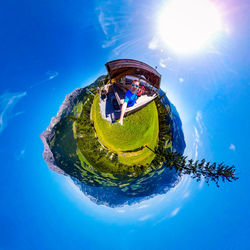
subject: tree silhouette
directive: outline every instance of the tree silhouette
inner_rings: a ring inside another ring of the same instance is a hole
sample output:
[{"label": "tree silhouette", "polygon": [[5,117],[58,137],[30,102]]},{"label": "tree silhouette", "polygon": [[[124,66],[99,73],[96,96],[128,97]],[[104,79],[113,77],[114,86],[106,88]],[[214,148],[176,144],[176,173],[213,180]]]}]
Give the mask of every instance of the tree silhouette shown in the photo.
[{"label": "tree silhouette", "polygon": [[200,161],[188,160],[187,157],[180,154],[176,152],[172,152],[168,149],[166,149],[165,144],[169,137],[173,137],[171,128],[172,126],[170,120],[172,119],[170,115],[171,109],[169,104],[165,105],[160,101],[165,96],[165,92],[161,97],[155,100],[158,112],[159,126],[159,139],[158,146],[154,150],[148,147],[152,152],[153,150],[156,155],[150,165],[151,169],[156,169],[162,166],[163,164],[171,169],[175,169],[180,176],[186,174],[190,175],[194,179],[200,182],[203,178],[208,185],[210,181],[214,181],[219,188],[219,181],[227,181],[231,182],[238,179],[235,174],[236,170],[234,166],[229,166],[223,163],[212,163],[208,162],[204,159]]},{"label": "tree silhouette", "polygon": [[[229,166],[223,163],[223,162],[218,164],[214,162],[215,163],[206,162],[204,158],[200,161],[193,161],[192,159],[188,160],[187,157],[175,152],[167,151],[162,151],[160,157],[160,159],[164,161],[167,167],[171,169],[175,168],[179,175],[187,174],[191,176],[191,178],[195,179],[199,181],[203,178],[208,185],[211,180],[216,183],[217,187],[219,187],[219,182],[222,181],[224,182],[227,181],[231,182],[238,179],[235,174],[236,170],[234,166]],[[156,154],[160,152],[155,152]]]}]

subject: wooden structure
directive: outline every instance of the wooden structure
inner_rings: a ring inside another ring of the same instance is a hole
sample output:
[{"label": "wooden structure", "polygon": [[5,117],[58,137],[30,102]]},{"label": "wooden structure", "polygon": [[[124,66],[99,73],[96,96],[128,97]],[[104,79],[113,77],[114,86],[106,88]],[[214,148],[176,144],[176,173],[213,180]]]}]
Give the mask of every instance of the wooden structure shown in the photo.
[{"label": "wooden structure", "polygon": [[109,75],[110,81],[114,83],[113,86],[113,90],[117,101],[120,107],[123,103],[125,94],[126,91],[130,88],[131,84],[126,78],[127,76],[132,77],[139,80],[139,82],[143,83],[151,88],[152,91],[149,94],[149,91],[137,99],[136,103],[131,107],[127,107],[125,115],[127,115],[140,109],[148,104],[155,99],[158,95],[158,91],[160,87],[161,76],[155,69],[143,62],[131,59],[121,59],[117,60],[111,61],[105,64],[107,70]]},{"label": "wooden structure", "polygon": [[139,78],[140,80],[143,75],[143,78],[154,87],[158,89],[160,88],[161,75],[153,68],[145,63],[136,60],[130,59],[121,59],[117,60],[111,61],[105,64],[107,70],[110,77],[110,79],[114,79],[116,80],[126,75],[134,76]]}]

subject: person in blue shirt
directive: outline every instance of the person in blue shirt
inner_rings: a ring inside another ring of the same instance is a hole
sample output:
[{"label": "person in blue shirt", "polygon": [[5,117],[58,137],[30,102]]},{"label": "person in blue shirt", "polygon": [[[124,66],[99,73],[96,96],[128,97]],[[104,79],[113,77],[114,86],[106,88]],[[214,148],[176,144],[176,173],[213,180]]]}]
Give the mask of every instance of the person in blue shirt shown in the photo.
[{"label": "person in blue shirt", "polygon": [[132,85],[131,83],[131,88],[126,92],[124,102],[121,109],[121,113],[119,121],[120,124],[123,125],[123,119],[125,111],[127,107],[132,107],[135,103],[137,99],[137,92],[139,88],[139,81],[137,80],[133,80]]}]

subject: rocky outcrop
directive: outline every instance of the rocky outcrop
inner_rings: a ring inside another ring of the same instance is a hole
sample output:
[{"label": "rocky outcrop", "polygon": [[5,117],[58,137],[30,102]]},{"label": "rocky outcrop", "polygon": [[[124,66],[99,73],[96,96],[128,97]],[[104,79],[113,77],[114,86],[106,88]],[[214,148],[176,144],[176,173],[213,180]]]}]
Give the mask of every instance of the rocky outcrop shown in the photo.
[{"label": "rocky outcrop", "polygon": [[[65,117],[72,114],[73,109],[76,104],[82,99],[85,94],[86,96],[87,87],[83,88],[79,88],[75,89],[71,94],[66,95],[65,99],[60,107],[60,108],[56,116],[52,118],[50,123],[48,127],[40,136],[41,139],[44,145],[44,148],[43,157],[50,169],[60,174],[68,175],[63,170],[56,165],[55,157],[54,156],[50,148],[50,143],[53,138],[55,135],[55,126]],[[95,82],[88,86],[88,88],[98,86],[99,83],[104,80],[105,76],[105,75],[98,77]]]}]

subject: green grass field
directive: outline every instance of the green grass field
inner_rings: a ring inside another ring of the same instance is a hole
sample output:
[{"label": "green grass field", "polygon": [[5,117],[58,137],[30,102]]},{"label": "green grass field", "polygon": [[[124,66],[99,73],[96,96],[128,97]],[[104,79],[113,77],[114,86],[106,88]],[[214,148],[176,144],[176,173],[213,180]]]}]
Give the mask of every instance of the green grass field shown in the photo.
[{"label": "green grass field", "polygon": [[154,149],[157,144],[159,131],[158,118],[158,114],[156,106],[154,102],[152,102],[148,105],[135,113],[125,117],[123,126],[117,123],[111,124],[106,120],[101,117],[99,103],[99,95],[96,95],[93,102],[92,109],[92,118],[97,135],[100,142],[111,151],[117,153],[119,158],[119,161],[124,164],[131,165],[140,164],[144,165],[148,164],[152,161],[154,157],[154,153],[147,148],[142,149],[134,152],[125,152],[128,151],[132,151],[147,145],[149,148]]}]

